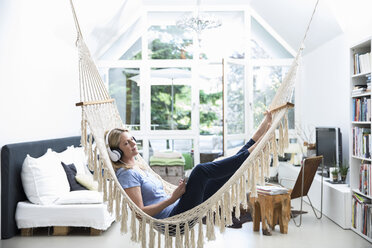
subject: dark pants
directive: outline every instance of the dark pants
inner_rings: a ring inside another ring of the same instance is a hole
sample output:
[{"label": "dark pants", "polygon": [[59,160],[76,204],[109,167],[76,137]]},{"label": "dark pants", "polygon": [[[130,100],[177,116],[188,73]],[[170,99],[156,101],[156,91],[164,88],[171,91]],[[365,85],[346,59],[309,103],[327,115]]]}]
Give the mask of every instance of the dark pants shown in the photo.
[{"label": "dark pants", "polygon": [[232,156],[219,161],[209,162],[197,165],[193,170],[188,180],[186,187],[186,192],[181,197],[177,205],[173,209],[169,216],[172,216],[184,212],[200,204],[206,200],[221,188],[239,168],[249,155],[248,149],[256,142],[250,139],[241,150]]}]

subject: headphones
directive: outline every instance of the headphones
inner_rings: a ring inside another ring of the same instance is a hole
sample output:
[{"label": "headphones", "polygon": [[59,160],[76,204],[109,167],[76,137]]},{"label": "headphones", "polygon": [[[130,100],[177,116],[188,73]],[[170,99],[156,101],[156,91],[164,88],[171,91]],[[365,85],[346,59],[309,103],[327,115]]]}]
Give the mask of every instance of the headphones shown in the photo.
[{"label": "headphones", "polygon": [[123,153],[119,148],[115,148],[111,149],[109,145],[108,139],[110,134],[113,129],[111,129],[107,134],[105,139],[108,153],[110,158],[113,162],[118,162],[121,158],[123,154]]}]

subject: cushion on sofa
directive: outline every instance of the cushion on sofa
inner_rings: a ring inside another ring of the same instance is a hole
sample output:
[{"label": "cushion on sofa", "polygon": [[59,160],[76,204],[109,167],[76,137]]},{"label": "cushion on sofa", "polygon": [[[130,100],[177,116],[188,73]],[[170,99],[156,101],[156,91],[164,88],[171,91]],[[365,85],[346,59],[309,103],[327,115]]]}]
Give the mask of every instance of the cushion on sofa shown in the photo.
[{"label": "cushion on sofa", "polygon": [[97,191],[98,189],[98,184],[97,182],[93,180],[93,177],[88,175],[89,174],[77,174],[75,178],[77,182],[85,187],[90,190]]},{"label": "cushion on sofa", "polygon": [[55,201],[55,204],[61,205],[74,204],[96,204],[103,203],[103,197],[101,192],[95,191],[86,190],[84,191],[72,191],[65,194]]},{"label": "cushion on sofa", "polygon": [[66,174],[61,165],[57,154],[50,149],[42,156],[38,158],[34,158],[29,155],[26,156],[22,166],[21,177],[24,190],[29,201],[35,204],[43,204],[41,205],[52,204],[60,196],[70,191],[70,186],[68,182]]},{"label": "cushion on sofa", "polygon": [[61,162],[61,164],[66,174],[70,187],[70,191],[84,190],[88,190],[87,189],[76,181],[75,177],[77,173],[77,171],[75,166],[72,162],[72,164],[67,165],[63,162]]},{"label": "cushion on sofa", "polygon": [[87,165],[87,159],[83,147],[79,147],[69,146],[65,151],[58,153],[57,153],[61,161],[65,163],[66,164],[74,164],[76,168],[77,172],[77,174],[85,174],[89,171],[86,165]]}]

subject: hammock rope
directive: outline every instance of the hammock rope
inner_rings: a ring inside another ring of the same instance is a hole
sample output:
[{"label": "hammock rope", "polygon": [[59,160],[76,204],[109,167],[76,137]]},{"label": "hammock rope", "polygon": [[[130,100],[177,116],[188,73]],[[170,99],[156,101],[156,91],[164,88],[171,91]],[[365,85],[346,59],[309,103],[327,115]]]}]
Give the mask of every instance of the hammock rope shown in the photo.
[{"label": "hammock rope", "polygon": [[[173,236],[177,247],[203,247],[204,237],[210,240],[215,239],[215,226],[220,227],[220,232],[224,232],[225,226],[232,224],[232,212],[235,207],[237,219],[240,215],[240,204],[245,210],[247,206],[246,194],[251,192],[252,196],[257,196],[256,184],[265,184],[264,178],[269,174],[270,161],[272,155],[274,167],[278,165],[278,155],[283,155],[285,149],[288,145],[288,109],[294,106],[288,103],[292,99],[299,59],[304,48],[303,44],[305,40],[319,0],[317,1],[301,45],[293,62],[268,109],[272,110],[272,125],[263,137],[261,141],[232,177],[213,195],[209,199],[197,206],[187,211],[165,219],[156,219],[142,211],[125,192],[118,181],[110,159],[108,155],[104,137],[106,131],[115,128],[126,128],[121,119],[114,100],[110,96],[100,76],[97,68],[84,41],[72,0],[70,0],[74,20],[77,32],[76,44],[78,51],[80,102],[75,105],[82,107],[81,129],[82,128],[81,142],[88,156],[89,166],[94,172],[94,178],[98,181],[99,191],[103,192],[104,200],[107,204],[109,212],[116,214],[116,221],[121,221],[121,232],[125,233],[130,232],[132,240],[141,243],[142,247],[155,247],[155,243],[160,247],[163,241],[166,248],[173,246]],[[147,170],[159,179],[163,184],[164,189],[169,195],[177,187],[165,181],[153,171],[141,156],[137,155],[136,160],[145,166]],[[206,217],[207,228],[205,234],[203,230],[202,217]],[[279,137],[275,137],[275,131],[279,126]],[[193,230],[198,226],[198,234]]]}]

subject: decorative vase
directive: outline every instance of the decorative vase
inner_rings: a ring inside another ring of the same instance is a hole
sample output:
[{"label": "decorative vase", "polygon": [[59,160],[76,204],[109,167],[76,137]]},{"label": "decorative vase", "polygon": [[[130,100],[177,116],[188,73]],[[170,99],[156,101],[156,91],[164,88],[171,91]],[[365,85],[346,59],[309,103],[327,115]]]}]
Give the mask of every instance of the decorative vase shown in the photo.
[{"label": "decorative vase", "polygon": [[333,178],[333,182],[337,182],[338,180],[338,175],[334,175],[332,176]]},{"label": "decorative vase", "polygon": [[341,175],[341,181],[344,182],[346,181],[346,175]]}]

